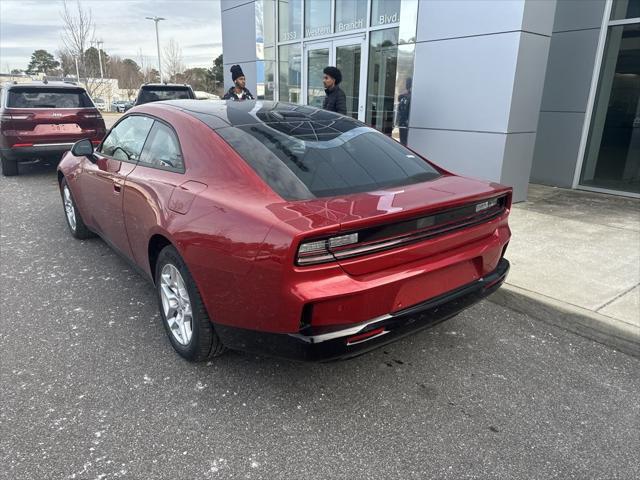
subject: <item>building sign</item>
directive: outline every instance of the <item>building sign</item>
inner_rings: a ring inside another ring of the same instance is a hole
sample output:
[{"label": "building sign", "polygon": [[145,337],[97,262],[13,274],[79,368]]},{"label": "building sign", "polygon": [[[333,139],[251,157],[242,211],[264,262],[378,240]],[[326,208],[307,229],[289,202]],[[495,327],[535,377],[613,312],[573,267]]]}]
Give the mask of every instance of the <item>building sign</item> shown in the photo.
[{"label": "building sign", "polygon": [[352,30],[361,29],[365,27],[364,20],[363,18],[350,22],[339,22],[337,25],[337,32],[344,32]]},{"label": "building sign", "polygon": [[323,26],[312,28],[306,28],[305,31],[305,35],[306,37],[310,37],[330,34],[331,30],[329,25],[325,25],[327,26]]},{"label": "building sign", "polygon": [[288,32],[282,32],[281,39],[281,41],[287,41],[296,40],[297,38],[297,32],[295,31],[290,31]]},{"label": "building sign", "polygon": [[378,21],[379,19],[378,25],[383,25],[387,24],[398,23],[399,21],[399,12],[394,12],[396,13],[384,14],[380,15]]}]

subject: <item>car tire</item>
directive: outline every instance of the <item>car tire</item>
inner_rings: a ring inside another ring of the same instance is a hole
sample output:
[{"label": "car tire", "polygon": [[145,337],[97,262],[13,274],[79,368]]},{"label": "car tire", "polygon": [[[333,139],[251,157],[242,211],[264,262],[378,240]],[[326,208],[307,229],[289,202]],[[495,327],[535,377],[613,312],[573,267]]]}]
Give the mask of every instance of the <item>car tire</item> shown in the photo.
[{"label": "car tire", "polygon": [[60,189],[65,215],[65,219],[71,233],[75,238],[81,240],[90,238],[94,236],[94,234],[85,224],[76,206],[74,198],[68,186],[66,178],[63,178],[60,184]]},{"label": "car tire", "polygon": [[203,361],[221,355],[226,350],[214,329],[197,287],[185,263],[175,248],[170,245],[162,249],[157,259],[154,275],[161,317],[170,342],[179,355],[188,360],[194,362]]},{"label": "car tire", "polygon": [[2,156],[0,160],[2,171],[2,175],[7,177],[10,176],[14,176],[18,175],[18,165],[16,160],[9,159]]}]

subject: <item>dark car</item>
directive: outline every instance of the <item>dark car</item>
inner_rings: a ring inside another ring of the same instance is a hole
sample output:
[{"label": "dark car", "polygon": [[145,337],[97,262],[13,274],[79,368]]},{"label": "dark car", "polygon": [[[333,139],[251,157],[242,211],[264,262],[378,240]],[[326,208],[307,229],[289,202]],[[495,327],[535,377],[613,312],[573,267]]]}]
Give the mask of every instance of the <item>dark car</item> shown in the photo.
[{"label": "dark car", "polygon": [[0,156],[3,176],[18,175],[18,162],[37,158],[58,161],[64,152],[69,150],[77,140],[87,138],[95,144],[99,144],[106,132],[104,120],[84,88],[73,84],[61,82],[34,82],[25,84],[11,83],[3,85],[0,92]]},{"label": "dark car", "polygon": [[145,84],[140,87],[134,106],[141,105],[146,103],[167,100],[197,99],[191,85],[183,84],[151,83],[149,84]]},{"label": "dark car", "polygon": [[86,238],[96,232],[136,266],[156,287],[161,317],[173,347],[188,360],[202,360],[222,352],[224,347],[308,360],[326,360],[353,356],[449,318],[495,291],[505,279],[510,263],[503,257],[510,238],[508,219],[511,206],[511,187],[453,175],[377,131],[349,117],[311,107],[263,101],[230,102],[189,100],[153,103],[132,109],[115,125],[95,152],[89,140],[77,143],[59,165],[58,176],[67,224],[74,238]]}]

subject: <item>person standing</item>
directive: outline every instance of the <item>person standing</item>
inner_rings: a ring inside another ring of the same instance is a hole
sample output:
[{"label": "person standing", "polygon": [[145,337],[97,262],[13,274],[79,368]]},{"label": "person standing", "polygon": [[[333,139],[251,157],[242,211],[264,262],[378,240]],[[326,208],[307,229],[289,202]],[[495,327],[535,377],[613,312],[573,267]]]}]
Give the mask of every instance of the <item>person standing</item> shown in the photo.
[{"label": "person standing", "polygon": [[232,75],[232,79],[234,83],[234,86],[230,88],[223,98],[225,100],[241,101],[246,100],[253,100],[254,98],[250,91],[246,87],[246,79],[240,65],[233,65],[230,70]]},{"label": "person standing", "polygon": [[406,79],[406,90],[403,94],[399,95],[398,102],[398,109],[397,116],[400,138],[400,143],[405,146],[407,146],[408,136],[408,129],[411,100],[412,82],[412,78],[410,77]]},{"label": "person standing", "polygon": [[342,74],[338,68],[331,66],[327,66],[323,71],[323,83],[325,90],[326,96],[323,103],[323,109],[341,114],[346,115],[347,111],[346,100],[346,96],[339,86],[342,80]]}]

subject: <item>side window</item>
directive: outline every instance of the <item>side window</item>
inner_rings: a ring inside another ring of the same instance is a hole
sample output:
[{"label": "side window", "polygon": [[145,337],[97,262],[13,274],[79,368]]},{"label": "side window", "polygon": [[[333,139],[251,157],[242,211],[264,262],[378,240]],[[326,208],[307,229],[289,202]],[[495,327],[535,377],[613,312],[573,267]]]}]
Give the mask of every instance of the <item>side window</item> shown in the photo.
[{"label": "side window", "polygon": [[141,152],[154,120],[145,116],[135,115],[126,118],[113,128],[103,142],[100,148],[100,153],[114,158],[118,160],[137,162],[140,157]]},{"label": "side window", "polygon": [[184,170],[184,164],[178,140],[174,131],[169,127],[161,122],[156,121],[152,128],[148,139],[146,143],[140,159],[140,164],[145,164],[152,167],[167,168],[179,170]]}]

